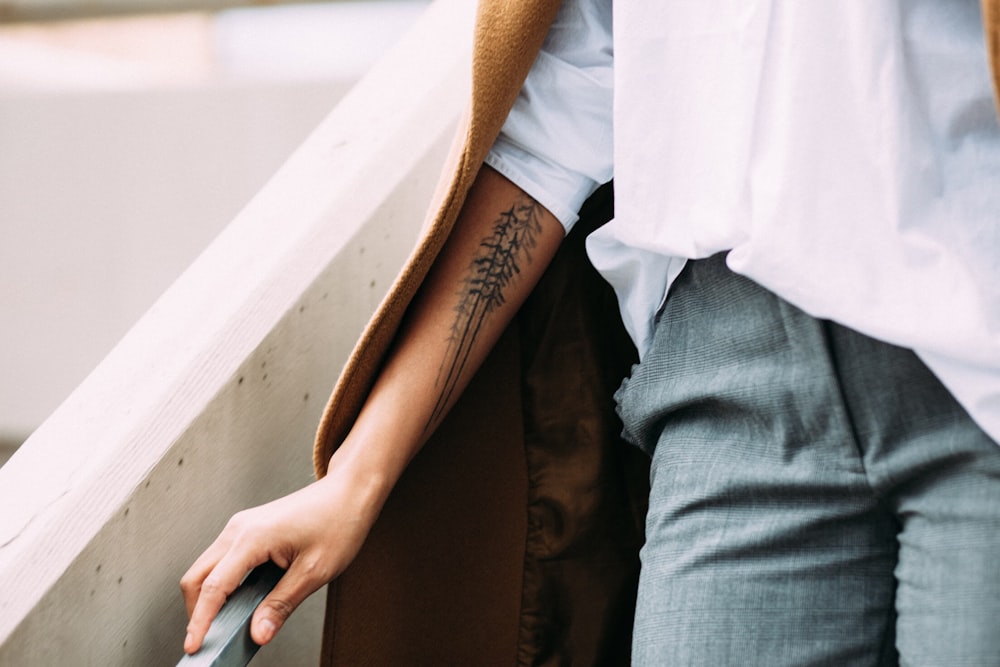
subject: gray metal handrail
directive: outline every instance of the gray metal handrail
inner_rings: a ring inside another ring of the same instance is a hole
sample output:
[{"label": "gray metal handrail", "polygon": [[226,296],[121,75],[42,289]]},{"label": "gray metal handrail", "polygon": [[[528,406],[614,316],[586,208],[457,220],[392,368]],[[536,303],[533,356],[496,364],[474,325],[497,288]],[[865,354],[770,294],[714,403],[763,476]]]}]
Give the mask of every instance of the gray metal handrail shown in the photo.
[{"label": "gray metal handrail", "polygon": [[250,623],[256,607],[276,585],[285,572],[271,561],[254,569],[228,599],[210,626],[200,650],[192,655],[186,655],[177,663],[177,667],[243,667],[249,663],[260,647],[250,637]]}]

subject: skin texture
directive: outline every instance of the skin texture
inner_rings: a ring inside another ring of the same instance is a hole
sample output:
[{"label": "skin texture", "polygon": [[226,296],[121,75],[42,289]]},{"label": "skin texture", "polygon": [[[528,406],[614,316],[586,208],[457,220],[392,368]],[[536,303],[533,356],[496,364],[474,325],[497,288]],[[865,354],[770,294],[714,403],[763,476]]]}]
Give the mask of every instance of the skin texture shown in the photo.
[{"label": "skin texture", "polygon": [[233,516],[216,540],[201,554],[180,581],[189,617],[184,649],[191,654],[199,649],[210,624],[229,595],[253,567],[270,560],[288,571],[255,612],[250,634],[259,645],[269,643],[294,609],[309,595],[340,574],[358,553],[388,496],[403,470],[450,408],[546,268],[563,238],[563,227],[548,211],[492,169],[484,167],[474,184],[454,230],[409,309],[387,361],[350,433],[331,459],[327,476],[292,494]]}]

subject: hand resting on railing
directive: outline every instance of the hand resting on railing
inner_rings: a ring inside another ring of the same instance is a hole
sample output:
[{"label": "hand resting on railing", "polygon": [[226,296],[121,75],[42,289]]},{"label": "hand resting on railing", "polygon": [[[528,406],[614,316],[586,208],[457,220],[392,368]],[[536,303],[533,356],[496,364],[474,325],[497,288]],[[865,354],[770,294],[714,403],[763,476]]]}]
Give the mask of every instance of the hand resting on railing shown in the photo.
[{"label": "hand resting on railing", "polygon": [[181,585],[190,619],[184,647],[189,654],[199,650],[209,625],[229,595],[252,568],[270,560],[288,571],[254,613],[250,634],[257,644],[268,644],[294,609],[309,595],[340,574],[355,557],[401,473],[461,393],[546,268],[564,236],[564,228],[555,217],[508,180],[489,168],[483,168],[471,189],[455,227],[405,316],[395,343],[351,431],[329,461],[327,476],[303,489],[271,503],[237,514],[183,577]]},{"label": "hand resting on railing", "polygon": [[340,573],[355,556],[375,519],[382,502],[372,501],[374,488],[369,477],[356,475],[347,465],[332,465],[327,476],[296,492],[267,504],[235,514],[220,535],[196,561],[180,581],[190,621],[184,643],[186,653],[194,653],[200,649],[209,626],[229,596],[253,568],[269,561],[288,571],[255,610],[251,626],[251,636],[259,646],[269,643],[295,608],[305,599]]}]

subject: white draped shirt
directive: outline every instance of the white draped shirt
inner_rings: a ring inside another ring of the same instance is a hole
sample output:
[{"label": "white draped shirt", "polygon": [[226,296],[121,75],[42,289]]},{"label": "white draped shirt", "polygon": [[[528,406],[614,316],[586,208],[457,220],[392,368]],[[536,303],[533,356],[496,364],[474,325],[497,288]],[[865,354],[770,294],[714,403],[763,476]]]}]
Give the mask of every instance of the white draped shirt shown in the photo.
[{"label": "white draped shirt", "polygon": [[625,326],[642,356],[651,340],[654,317],[686,261],[729,250],[728,265],[815,317],[830,319],[881,340],[913,349],[994,440],[1000,441],[1000,135],[978,0],[661,0],[657,2],[566,0],[487,162],[547,207],[569,230],[584,199],[601,183],[615,179],[615,218],[587,238],[589,259],[616,290]]}]

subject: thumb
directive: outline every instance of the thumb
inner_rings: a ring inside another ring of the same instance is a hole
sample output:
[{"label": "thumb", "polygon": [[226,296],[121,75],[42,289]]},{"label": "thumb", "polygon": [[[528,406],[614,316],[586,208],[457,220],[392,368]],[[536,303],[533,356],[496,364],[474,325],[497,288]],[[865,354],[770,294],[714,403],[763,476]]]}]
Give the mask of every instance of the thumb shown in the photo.
[{"label": "thumb", "polygon": [[311,594],[320,588],[324,582],[313,583],[311,579],[304,576],[302,571],[312,569],[299,566],[296,560],[281,578],[276,586],[257,607],[251,623],[251,638],[259,645],[264,645],[270,642],[281,628],[295,609]]}]

